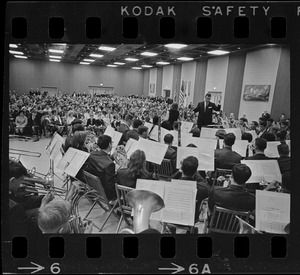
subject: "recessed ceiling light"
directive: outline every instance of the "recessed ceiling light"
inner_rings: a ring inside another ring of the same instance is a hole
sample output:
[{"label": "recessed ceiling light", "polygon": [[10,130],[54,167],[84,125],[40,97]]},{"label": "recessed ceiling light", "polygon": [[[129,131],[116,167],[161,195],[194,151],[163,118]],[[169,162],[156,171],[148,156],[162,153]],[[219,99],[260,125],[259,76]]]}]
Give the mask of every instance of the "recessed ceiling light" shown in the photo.
[{"label": "recessed ceiling light", "polygon": [[9,44],[9,47],[12,48],[17,48],[19,47],[15,44]]},{"label": "recessed ceiling light", "polygon": [[24,55],[24,53],[19,51],[14,51],[10,50],[8,51],[12,54],[20,55]]},{"label": "recessed ceiling light", "polygon": [[114,64],[119,65],[124,65],[126,63],[118,62],[114,62]]},{"label": "recessed ceiling light", "polygon": [[237,49],[241,49],[239,46]]},{"label": "recessed ceiling light", "polygon": [[49,61],[56,62],[60,62],[60,60],[56,59],[49,59]]},{"label": "recessed ceiling light", "polygon": [[155,63],[158,65],[167,65],[171,63],[167,62],[160,61]]},{"label": "recessed ceiling light", "polygon": [[187,46],[186,44],[166,44],[165,47],[177,49],[179,49],[183,48]]},{"label": "recessed ceiling light", "polygon": [[14,57],[18,58],[27,59],[27,57],[25,56],[14,55]]},{"label": "recessed ceiling light", "polygon": [[218,50],[212,50],[214,51],[209,51],[208,54],[217,55],[222,55],[230,53],[228,51]]},{"label": "recessed ceiling light", "polygon": [[139,70],[143,68],[139,67],[132,67],[132,69],[134,69]]},{"label": "recessed ceiling light", "polygon": [[186,61],[190,61],[194,59],[195,58],[185,57],[181,57],[177,58],[177,60]]},{"label": "recessed ceiling light", "polygon": [[150,65],[143,65],[140,67],[149,68],[154,67]]},{"label": "recessed ceiling light", "polygon": [[85,59],[82,61],[87,62],[94,62],[96,60],[90,59]]},{"label": "recessed ceiling light", "polygon": [[146,56],[154,56],[159,55],[157,53],[149,52],[142,52],[141,55]]},{"label": "recessed ceiling light", "polygon": [[99,54],[90,54],[90,57],[99,58],[103,57],[103,55]]},{"label": "recessed ceiling light", "polygon": [[124,60],[129,61],[138,61],[140,59],[132,58],[127,58]]},{"label": "recessed ceiling light", "polygon": [[117,67],[117,65],[110,64],[108,65],[106,66],[108,67]]},{"label": "recessed ceiling light", "polygon": [[49,49],[49,52],[56,53],[63,53],[64,51],[63,50]]},{"label": "recessed ceiling light", "polygon": [[113,51],[117,48],[105,46],[101,46],[97,49],[107,51]]},{"label": "recessed ceiling light", "polygon": [[80,62],[79,64],[85,65],[89,65],[91,63],[85,62]]},{"label": "recessed ceiling light", "polygon": [[60,59],[63,57],[59,56],[49,55],[49,58]]}]

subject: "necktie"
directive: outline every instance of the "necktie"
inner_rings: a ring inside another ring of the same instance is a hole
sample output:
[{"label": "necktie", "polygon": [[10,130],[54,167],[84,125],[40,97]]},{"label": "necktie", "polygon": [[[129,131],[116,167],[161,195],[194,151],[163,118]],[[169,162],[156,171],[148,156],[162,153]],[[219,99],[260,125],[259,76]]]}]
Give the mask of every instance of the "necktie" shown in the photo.
[{"label": "necktie", "polygon": [[206,102],[204,102],[204,112],[206,112]]}]

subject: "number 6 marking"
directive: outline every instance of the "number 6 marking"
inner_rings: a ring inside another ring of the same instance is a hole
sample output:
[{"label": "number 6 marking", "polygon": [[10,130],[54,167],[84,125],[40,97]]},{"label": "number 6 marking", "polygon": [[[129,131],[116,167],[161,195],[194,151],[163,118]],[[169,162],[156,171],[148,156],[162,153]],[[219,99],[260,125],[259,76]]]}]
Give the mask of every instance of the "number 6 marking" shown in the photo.
[{"label": "number 6 marking", "polygon": [[59,274],[61,270],[59,266],[59,263],[53,263],[50,268],[51,273],[55,274]]}]

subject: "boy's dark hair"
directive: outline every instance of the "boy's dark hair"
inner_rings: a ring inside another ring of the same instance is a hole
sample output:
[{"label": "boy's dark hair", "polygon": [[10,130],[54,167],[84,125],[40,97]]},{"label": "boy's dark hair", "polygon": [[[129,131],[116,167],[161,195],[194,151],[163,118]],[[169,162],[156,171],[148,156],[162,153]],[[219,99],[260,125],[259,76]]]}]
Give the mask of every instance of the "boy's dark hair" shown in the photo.
[{"label": "boy's dark hair", "polygon": [[139,127],[138,130],[138,134],[141,135],[148,130],[148,127],[147,127],[143,125]]},{"label": "boy's dark hair", "polygon": [[172,143],[174,139],[173,135],[169,134],[166,134],[164,137],[164,142],[167,144],[171,144]]},{"label": "boy's dark hair", "polygon": [[266,121],[263,121],[259,123],[259,126],[262,126],[266,127],[267,125]]},{"label": "boy's dark hair", "polygon": [[183,173],[187,176],[192,176],[197,172],[198,164],[199,166],[198,160],[197,158],[193,156],[189,156],[183,160],[181,168]]},{"label": "boy's dark hair", "polygon": [[240,185],[244,184],[251,176],[252,173],[250,168],[247,165],[243,164],[236,164],[233,166],[232,173],[232,174],[234,181]]},{"label": "boy's dark hair", "polygon": [[192,137],[200,137],[200,129],[199,128],[195,128],[193,131]]},{"label": "boy's dark hair", "polygon": [[267,145],[267,143],[266,139],[262,138],[256,138],[255,140],[255,144],[258,149],[262,151],[266,149]]},{"label": "boy's dark hair", "polygon": [[224,138],[224,144],[228,146],[232,146],[234,143],[236,138],[234,134],[233,133],[229,133],[225,135]]},{"label": "boy's dark hair", "polygon": [[98,145],[100,149],[104,150],[107,149],[109,145],[112,141],[111,137],[107,135],[101,135],[103,136],[99,136],[97,143],[97,145]]},{"label": "boy's dark hair", "polygon": [[242,135],[241,139],[244,140],[246,140],[250,143],[253,139],[252,134],[247,132],[244,132]]},{"label": "boy's dark hair", "polygon": [[136,118],[133,122],[133,128],[137,128],[136,129],[140,126],[144,124],[143,123],[141,120],[137,119]]},{"label": "boy's dark hair", "polygon": [[288,145],[285,143],[281,143],[283,144],[279,144],[277,147],[277,148],[279,155],[289,155],[290,150]]}]

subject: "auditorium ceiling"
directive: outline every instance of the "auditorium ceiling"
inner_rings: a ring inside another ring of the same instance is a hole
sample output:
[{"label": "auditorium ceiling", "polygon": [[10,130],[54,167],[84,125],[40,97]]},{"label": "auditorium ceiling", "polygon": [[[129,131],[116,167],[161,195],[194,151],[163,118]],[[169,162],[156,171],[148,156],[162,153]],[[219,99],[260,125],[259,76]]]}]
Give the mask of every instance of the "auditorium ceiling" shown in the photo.
[{"label": "auditorium ceiling", "polygon": [[[147,45],[135,44],[104,44],[38,44],[10,44],[9,50],[11,58],[17,57],[22,58],[27,58],[29,60],[52,61],[79,64],[94,66],[106,66],[132,68],[144,68],[157,67],[170,64],[178,64],[192,60],[196,61],[209,58],[216,56],[209,52],[216,50],[221,50],[228,54],[256,50],[260,48],[275,46],[274,44],[252,45],[254,44],[196,44],[183,45],[181,49],[179,44],[151,44]],[[151,55],[144,55],[145,52],[149,54]]]}]

